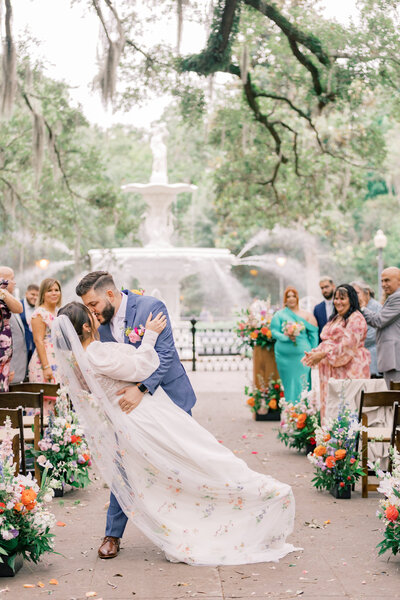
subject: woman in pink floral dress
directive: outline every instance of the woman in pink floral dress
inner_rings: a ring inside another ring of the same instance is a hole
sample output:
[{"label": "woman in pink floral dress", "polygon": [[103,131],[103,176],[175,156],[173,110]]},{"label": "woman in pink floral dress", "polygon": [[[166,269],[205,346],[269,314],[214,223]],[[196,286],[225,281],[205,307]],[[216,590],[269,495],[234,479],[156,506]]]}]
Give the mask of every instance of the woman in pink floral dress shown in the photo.
[{"label": "woman in pink floral dress", "polygon": [[[61,303],[61,285],[56,279],[50,278],[43,280],[40,286],[38,302],[38,306],[33,313],[31,319],[31,328],[33,335],[36,348],[29,363],[29,381],[41,383],[60,383],[60,378],[58,368],[51,339],[51,326],[54,319],[57,315],[57,310]],[[45,398],[45,412],[47,413],[53,403],[49,398]]]},{"label": "woman in pink floral dress", "polygon": [[309,353],[305,352],[304,364],[311,367],[319,364],[321,411],[321,418],[324,418],[328,384],[329,378],[340,379],[369,379],[370,354],[363,344],[367,333],[367,325],[364,317],[360,311],[357,293],[351,285],[344,284],[337,287],[334,294],[334,312],[330,319],[321,332],[321,343]]}]

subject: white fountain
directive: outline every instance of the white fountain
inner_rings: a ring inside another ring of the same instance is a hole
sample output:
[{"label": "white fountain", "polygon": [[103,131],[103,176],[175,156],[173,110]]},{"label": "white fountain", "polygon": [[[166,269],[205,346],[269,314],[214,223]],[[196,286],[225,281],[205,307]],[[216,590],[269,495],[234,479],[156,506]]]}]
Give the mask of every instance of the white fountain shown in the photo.
[{"label": "white fountain", "polygon": [[[150,184],[131,183],[121,187],[126,192],[140,193],[148,205],[142,229],[142,240],[145,246],[132,248],[94,249],[89,251],[92,270],[110,270],[119,282],[128,285],[133,278],[137,279],[147,295],[154,295],[164,301],[174,322],[180,319],[180,282],[189,275],[196,274],[204,275],[204,268],[208,267],[210,274],[214,273],[219,281],[210,281],[210,285],[219,285],[231,294],[238,282],[230,273],[231,268],[235,261],[234,255],[227,249],[187,247],[177,247],[172,245],[171,238],[173,231],[172,217],[170,208],[179,193],[197,191],[197,186],[185,183],[169,183],[167,173],[167,150],[164,140],[166,130],[158,127],[151,139],[151,147],[153,155],[153,163]],[[227,308],[227,318],[231,317],[230,310],[239,302],[236,295],[236,301],[231,302],[231,306]]]}]

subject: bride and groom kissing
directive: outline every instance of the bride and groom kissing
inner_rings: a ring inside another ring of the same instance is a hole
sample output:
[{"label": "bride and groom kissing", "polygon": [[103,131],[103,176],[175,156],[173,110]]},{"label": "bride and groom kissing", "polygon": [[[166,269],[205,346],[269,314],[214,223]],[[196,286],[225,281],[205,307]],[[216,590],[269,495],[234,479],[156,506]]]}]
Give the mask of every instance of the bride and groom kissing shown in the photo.
[{"label": "bride and groom kissing", "polygon": [[248,468],[246,463],[222,445],[190,415],[196,400],[195,394],[175,347],[171,326],[165,305],[155,298],[117,289],[111,275],[103,270],[87,274],[79,283],[75,291],[84,303],[72,302],[61,309],[53,327],[53,341],[64,378],[99,471],[111,489],[104,539],[98,551],[101,559],[116,557],[128,518],[152,541],[163,550],[168,560],[196,565],[232,565],[277,560],[297,549],[285,541],[293,529],[295,504],[290,486]]}]

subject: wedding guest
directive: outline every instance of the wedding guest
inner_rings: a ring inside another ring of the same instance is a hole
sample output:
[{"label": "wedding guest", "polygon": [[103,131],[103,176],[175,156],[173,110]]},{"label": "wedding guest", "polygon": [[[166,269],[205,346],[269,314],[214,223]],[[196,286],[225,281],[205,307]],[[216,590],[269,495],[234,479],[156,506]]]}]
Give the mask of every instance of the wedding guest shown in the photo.
[{"label": "wedding guest", "polygon": [[[382,305],[374,297],[374,291],[369,285],[363,282],[352,282],[351,284],[356,291],[359,299],[360,307],[365,306],[374,313],[380,312]],[[377,364],[376,333],[375,328],[370,325],[367,325],[367,335],[365,341],[365,346],[369,351],[371,356],[370,373],[371,378],[381,378],[382,376],[379,372]]]},{"label": "wedding guest", "polygon": [[33,313],[35,309],[39,294],[39,286],[35,284],[29,284],[26,290],[25,297],[22,301],[23,311],[21,315],[21,319],[24,326],[25,332],[25,337],[28,356],[28,362],[29,362],[35,349],[35,346],[32,332],[30,328],[30,321]]},{"label": "wedding guest", "polygon": [[367,323],[376,329],[377,362],[379,371],[383,373],[388,389],[390,386],[390,381],[400,382],[400,269],[396,267],[389,267],[382,272],[381,278],[383,291],[385,296],[385,300],[381,310],[375,313],[368,308],[363,300],[362,311]]},{"label": "wedding guest", "polygon": [[319,284],[324,299],[321,303],[317,304],[314,308],[313,314],[316,319],[318,324],[319,334],[319,339],[323,328],[333,313],[334,308],[333,303],[333,296],[335,288],[332,278],[328,276],[325,276],[320,279]]},{"label": "wedding guest", "polygon": [[[59,383],[60,379],[51,338],[51,325],[58,312],[58,308],[61,304],[61,286],[58,280],[51,278],[46,278],[41,283],[39,291],[38,305],[31,317],[31,327],[36,347],[29,363],[29,382],[36,382]],[[47,413],[52,403],[47,399],[45,402],[45,412]]]},{"label": "wedding guest", "polygon": [[325,414],[325,406],[329,379],[369,379],[369,371],[370,355],[364,344],[367,332],[367,324],[361,312],[358,297],[354,288],[348,284],[343,284],[334,289],[334,311],[321,333],[321,343],[310,352],[306,352],[302,363],[310,367],[319,365],[320,387],[321,419]]},{"label": "wedding guest", "polygon": [[0,266],[0,391],[5,392],[9,390],[10,374],[11,373],[10,366],[13,350],[12,332],[10,322],[12,314],[17,314],[21,313],[23,308],[21,302],[14,297],[13,294],[15,287],[14,272],[11,268],[4,266]]},{"label": "wedding guest", "polygon": [[302,391],[311,387],[311,369],[301,362],[304,352],[310,352],[318,343],[318,331],[317,322],[312,314],[299,308],[299,293],[294,287],[288,287],[285,291],[283,301],[285,308],[276,312],[271,320],[271,329],[272,337],[276,340],[275,347],[275,355],[278,371],[284,388],[285,398],[290,403],[297,403],[300,399]]}]

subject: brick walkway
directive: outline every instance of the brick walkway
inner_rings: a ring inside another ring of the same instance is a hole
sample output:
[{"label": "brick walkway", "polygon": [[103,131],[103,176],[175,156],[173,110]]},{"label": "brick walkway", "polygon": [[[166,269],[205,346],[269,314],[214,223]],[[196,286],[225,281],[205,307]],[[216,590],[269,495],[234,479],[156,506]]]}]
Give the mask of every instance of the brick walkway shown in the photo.
[{"label": "brick walkway", "polygon": [[[379,495],[372,493],[368,499],[362,499],[358,489],[351,500],[336,500],[327,493],[319,493],[311,487],[312,468],[304,456],[288,450],[276,440],[275,423],[252,421],[243,396],[246,373],[190,373],[198,398],[194,416],[254,469],[266,472],[292,485],[297,504],[296,527],[289,541],[305,550],[290,555],[277,564],[267,563],[245,566],[210,568],[167,563],[158,549],[129,523],[119,557],[105,562],[97,558],[97,548],[103,535],[108,491],[97,478],[86,491],[75,491],[52,503],[58,519],[66,523],[65,528],[56,527],[56,550],[63,555],[46,555],[39,565],[25,564],[15,578],[0,580],[0,600],[34,600],[48,597],[52,600],[84,600],[88,592],[96,592],[95,600],[169,600],[195,598],[206,600],[285,598],[323,599],[336,600],[340,598],[382,600],[400,599],[400,558],[377,557],[375,546],[380,541],[379,522],[375,515]],[[35,584],[43,582],[44,588],[25,589],[22,584]],[[48,584],[52,578],[58,579],[58,585]]]}]

